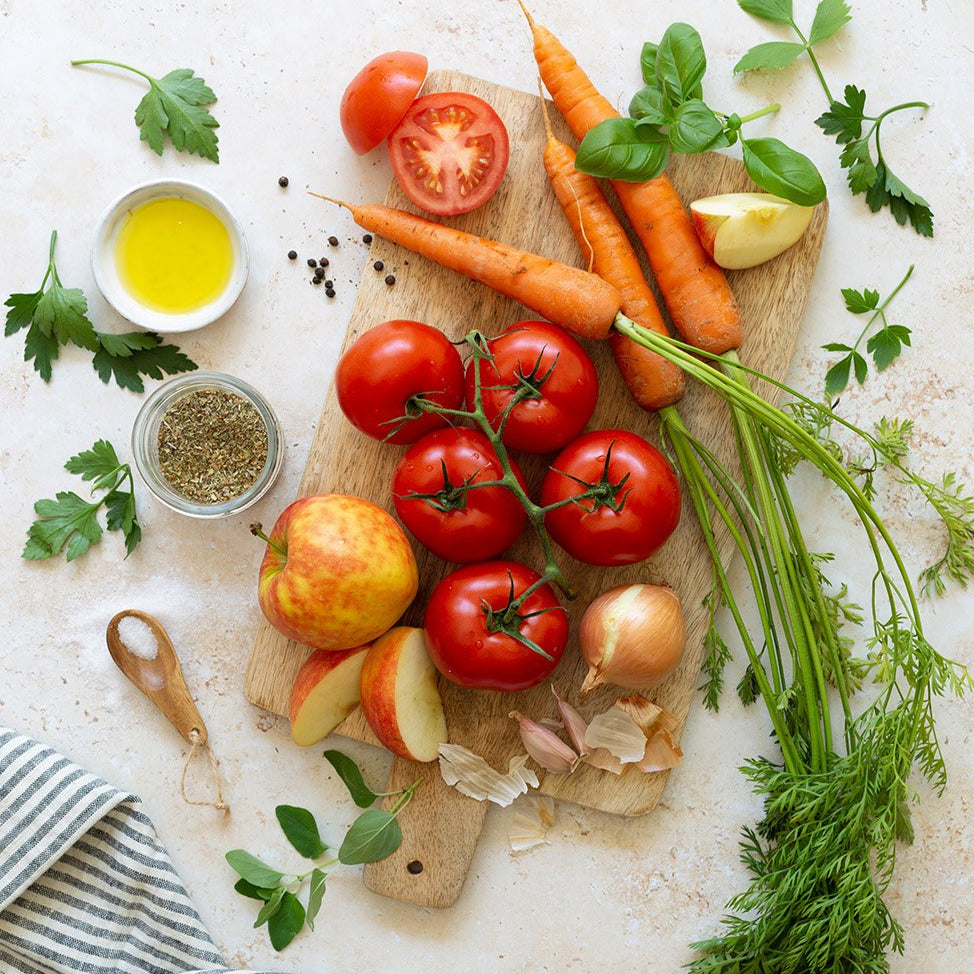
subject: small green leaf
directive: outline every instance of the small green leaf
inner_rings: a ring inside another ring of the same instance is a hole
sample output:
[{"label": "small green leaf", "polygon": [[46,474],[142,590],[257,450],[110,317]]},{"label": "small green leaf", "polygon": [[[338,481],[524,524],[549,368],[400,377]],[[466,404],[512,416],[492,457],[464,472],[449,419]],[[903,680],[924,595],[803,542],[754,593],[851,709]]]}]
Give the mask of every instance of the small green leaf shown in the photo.
[{"label": "small green leaf", "polygon": [[751,71],[774,70],[781,70],[793,63],[805,50],[804,45],[794,42],[775,41],[763,43],[753,47],[745,53],[735,65],[733,69],[735,74]]},{"label": "small green leaf", "polygon": [[629,116],[639,121],[645,121],[655,125],[667,124],[671,118],[661,92],[655,87],[647,85],[634,96],[629,106]]},{"label": "small green leaf", "polygon": [[847,170],[847,178],[850,190],[855,195],[867,192],[878,181],[878,172],[871,155],[870,141],[867,137],[853,140],[845,144],[840,155],[840,165]]},{"label": "small green leaf", "polygon": [[377,809],[372,809],[363,813],[352,823],[338,852],[338,857],[341,862],[347,865],[378,861],[385,858],[398,849],[402,841],[402,831],[393,813]]},{"label": "small green leaf", "polygon": [[95,442],[92,447],[73,456],[63,465],[67,471],[81,476],[83,480],[90,481],[116,472],[121,465],[115,450],[109,441],[102,439]]},{"label": "small green leaf", "polygon": [[739,7],[746,12],[763,20],[774,23],[787,25],[793,23],[792,0],[738,0]]},{"label": "small green leaf", "polygon": [[879,291],[872,289],[865,289],[861,292],[851,288],[845,288],[841,290],[847,310],[854,314],[867,313],[877,308],[879,303]]},{"label": "small green leaf", "polygon": [[852,354],[850,353],[829,369],[826,375],[825,386],[826,397],[831,399],[839,395],[846,389],[849,380],[852,361]]},{"label": "small green leaf", "polygon": [[814,46],[837,33],[847,23],[851,20],[850,7],[842,0],[821,0],[816,10],[809,36],[809,44]]},{"label": "small green leaf", "polygon": [[316,821],[312,813],[304,808],[287,805],[278,805],[275,810],[278,821],[285,835],[293,847],[305,858],[315,859],[324,854],[328,847],[322,842]]},{"label": "small green leaf", "polygon": [[243,878],[257,887],[264,888],[275,888],[279,886],[285,874],[279,872],[245,850],[238,849],[229,851],[225,857],[230,867]]},{"label": "small green leaf", "polygon": [[65,288],[55,284],[42,296],[35,309],[33,321],[45,334],[54,336],[60,345],[71,343],[93,352],[99,347],[93,326],[87,316],[87,302],[83,291],[78,288]]},{"label": "small green leaf", "polygon": [[158,335],[152,332],[142,332],[119,334],[97,332],[97,336],[101,346],[107,354],[112,356],[127,357],[137,350],[155,348],[161,341]]},{"label": "small green leaf", "polygon": [[348,789],[355,804],[361,808],[367,808],[375,803],[379,796],[366,785],[360,770],[353,760],[343,753],[336,750],[327,750],[322,754],[332,765]]},{"label": "small green leaf", "polygon": [[258,914],[253,925],[255,929],[267,922],[276,914],[281,907],[283,898],[287,891],[286,887],[282,886],[273,890],[271,895],[264,904]]},{"label": "small green leaf", "polygon": [[644,128],[638,128],[633,119],[615,118],[604,121],[588,132],[582,141],[576,157],[576,168],[590,175],[634,182],[643,182],[654,178],[660,174],[665,167],[669,154],[668,146],[653,132]]},{"label": "small green leaf", "polygon": [[645,42],[642,47],[640,60],[642,77],[646,85],[656,86],[656,62],[658,49],[659,45],[652,42]]},{"label": "small green leaf", "polygon": [[42,290],[32,293],[12,293],[3,304],[11,310],[7,311],[4,335],[9,336],[24,328],[28,327],[31,323],[37,306],[43,294]]},{"label": "small green leaf", "polygon": [[309,927],[314,931],[314,922],[320,910],[326,889],[326,875],[322,869],[314,869],[311,875],[308,904],[306,914],[306,921]]},{"label": "small green leaf", "polygon": [[49,382],[52,375],[52,364],[59,356],[59,346],[56,337],[45,333],[37,324],[32,324],[25,335],[25,348],[24,357],[25,361],[33,361],[33,366],[45,382]]},{"label": "small green leaf", "polygon": [[280,951],[287,947],[301,930],[304,924],[306,914],[304,908],[295,895],[289,892],[284,892],[279,908],[268,921],[268,929],[271,943],[275,950]]},{"label": "small green leaf", "polygon": [[868,372],[868,364],[865,358],[860,353],[853,353],[853,359],[854,371],[858,382],[860,385],[864,383]]},{"label": "small green leaf", "polygon": [[270,899],[275,893],[275,889],[268,889],[258,887],[242,878],[235,883],[234,888],[236,892],[248,898],[257,900],[266,901]]},{"label": "small green leaf", "polygon": [[741,139],[744,164],[750,176],[762,189],[804,206],[814,206],[825,198],[826,186],[813,162],[807,157],[774,138]]},{"label": "small green leaf", "polygon": [[816,119],[814,123],[829,135],[834,135],[837,143],[843,144],[860,138],[864,117],[865,91],[852,85],[847,85],[844,90],[845,103],[836,100],[831,103],[829,110]]},{"label": "small green leaf", "polygon": [[850,352],[854,351],[851,347],[843,343],[827,343],[821,347],[825,350],[832,351]]},{"label": "small green leaf", "polygon": [[38,517],[28,530],[28,543],[22,554],[25,559],[34,560],[40,557],[54,557],[67,545],[66,560],[71,561],[82,555],[101,538],[102,530],[97,520],[98,504],[88,502],[72,492],[59,492],[54,500],[44,499],[35,502],[34,509]]},{"label": "small green leaf", "polygon": [[689,99],[679,106],[672,124],[667,130],[673,151],[683,153],[696,153],[723,147],[727,144],[723,124],[706,104],[701,99]]},{"label": "small green leaf", "polygon": [[888,207],[899,225],[903,225],[909,222],[917,233],[924,236],[933,236],[933,214],[926,200],[911,190],[889,171],[885,163],[881,160],[877,165],[877,181],[866,191],[866,203],[874,213],[884,206]]},{"label": "small green leaf", "polygon": [[883,371],[901,354],[903,345],[910,346],[910,331],[903,326],[891,325],[878,331],[867,340],[866,349],[871,355],[878,371]]},{"label": "small green leaf", "polygon": [[175,150],[198,154],[215,162],[219,162],[218,138],[213,130],[218,127],[218,123],[205,106],[217,101],[215,94],[190,68],[173,70],[161,78],[150,80],[150,89],[136,108],[135,120],[140,129],[140,136],[158,155],[162,155],[164,136],[168,135]]},{"label": "small green leaf", "polygon": [[[121,355],[112,354],[103,343],[92,359],[93,367],[103,382],[108,383],[113,376],[120,387],[139,393],[145,391],[141,375],[146,375],[158,380],[165,374],[171,375],[197,369],[197,365],[175,346],[158,344],[159,339],[156,335],[156,344],[144,347],[128,346]],[[126,336],[113,336],[110,345],[115,346],[118,339]],[[99,334],[99,339],[105,337]]]},{"label": "small green leaf", "polygon": [[671,104],[677,105],[691,98],[699,98],[702,79],[706,71],[706,55],[698,32],[687,23],[674,23],[667,28],[660,42],[655,58],[655,74],[658,87]]}]

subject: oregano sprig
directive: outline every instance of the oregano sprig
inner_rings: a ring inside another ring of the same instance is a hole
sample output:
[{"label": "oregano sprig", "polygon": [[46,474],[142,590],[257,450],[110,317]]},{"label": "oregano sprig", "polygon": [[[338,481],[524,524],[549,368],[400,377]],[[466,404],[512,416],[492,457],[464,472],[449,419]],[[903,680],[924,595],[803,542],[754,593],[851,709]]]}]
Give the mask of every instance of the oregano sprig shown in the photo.
[{"label": "oregano sprig", "polygon": [[[328,750],[323,753],[345,784],[358,807],[367,809],[354,820],[336,853],[327,858],[331,848],[322,840],[314,814],[301,806],[277,805],[275,812],[279,825],[290,843],[300,855],[315,864],[310,870],[289,873],[269,865],[256,856],[242,849],[230,850],[224,858],[240,878],[234,888],[240,895],[262,902],[254,924],[255,928],[267,924],[271,943],[275,950],[283,950],[306,925],[312,930],[323,903],[328,876],[335,867],[377,861],[391,855],[402,843],[402,832],[397,820],[399,814],[411,800],[420,780],[399,791],[388,793],[375,792],[367,786],[357,764],[340,751]],[[396,799],[388,810],[369,807],[381,797],[392,797]],[[299,896],[307,887],[307,898],[304,903]]]},{"label": "oregano sprig", "polygon": [[780,70],[789,66],[803,55],[807,55],[829,103],[828,109],[814,123],[841,146],[840,165],[846,170],[849,187],[854,195],[865,194],[867,204],[874,213],[886,206],[900,225],[909,222],[918,234],[933,236],[933,215],[928,203],[892,173],[882,150],[880,132],[883,121],[899,111],[930,108],[925,101],[911,101],[899,104],[874,115],[866,113],[866,91],[852,84],[845,85],[842,101],[833,97],[814,50],[815,46],[839,33],[852,20],[849,5],[842,0],[819,0],[809,33],[803,32],[794,19],[792,0],[738,0],[739,7],[761,20],[791,28],[798,38],[797,42],[776,41],[759,44],[749,49],[734,67],[735,73],[762,70]]},{"label": "oregano sprig", "polygon": [[576,168],[593,176],[639,182],[654,178],[663,172],[671,153],[691,154],[727,147],[740,141],[744,164],[752,180],[762,189],[802,205],[812,206],[825,199],[825,184],[812,160],[774,138],[746,138],[741,131],[744,124],[780,109],[777,103],[743,116],[716,111],[703,102],[702,81],[708,63],[699,33],[687,23],[674,23],[667,28],[659,43],[645,42],[640,56],[644,87],[631,99],[628,118],[611,118],[597,125],[582,140],[576,160]]}]

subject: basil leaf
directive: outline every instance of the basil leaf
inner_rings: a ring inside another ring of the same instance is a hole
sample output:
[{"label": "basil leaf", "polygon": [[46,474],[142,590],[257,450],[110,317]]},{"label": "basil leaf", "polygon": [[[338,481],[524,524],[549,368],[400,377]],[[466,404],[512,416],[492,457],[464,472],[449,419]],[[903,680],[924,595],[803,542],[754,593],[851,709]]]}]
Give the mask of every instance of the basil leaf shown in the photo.
[{"label": "basil leaf", "polygon": [[744,164],[752,180],[764,190],[801,205],[812,206],[822,201],[826,194],[825,184],[813,162],[807,157],[774,138],[741,139]]},{"label": "basil leaf", "polygon": [[738,0],[739,7],[746,12],[769,22],[788,25],[793,23],[792,0]]},{"label": "basil leaf", "polygon": [[255,929],[267,922],[278,912],[281,907],[283,898],[287,892],[287,887],[281,886],[276,889],[261,909],[258,914],[253,925]]},{"label": "basil leaf", "polygon": [[652,42],[645,42],[642,47],[640,63],[643,80],[648,85],[656,85],[656,62],[658,45]]},{"label": "basil leaf", "polygon": [[650,126],[639,126],[631,119],[618,118],[605,120],[587,133],[579,147],[576,159],[576,169],[594,176],[641,183],[657,176],[664,170],[669,154],[668,146]]},{"label": "basil leaf", "polygon": [[851,20],[850,7],[842,0],[821,0],[816,9],[809,35],[809,45],[814,45],[834,35],[847,23]]},{"label": "basil leaf", "polygon": [[673,121],[668,130],[668,135],[673,151],[684,153],[697,153],[727,145],[723,124],[706,104],[698,99],[691,99],[680,106]]},{"label": "basil leaf", "polygon": [[788,66],[805,51],[804,45],[794,42],[775,41],[760,44],[753,47],[735,64],[733,70],[735,74],[749,71],[770,70],[779,70]]},{"label": "basil leaf", "polygon": [[656,56],[655,73],[658,86],[664,95],[674,104],[679,104],[690,98],[700,97],[700,85],[706,69],[706,55],[698,32],[688,24],[675,23],[668,27],[661,40]]},{"label": "basil leaf", "polygon": [[379,796],[368,788],[357,765],[344,753],[334,750],[327,750],[322,754],[332,765],[348,789],[355,804],[362,809],[373,805]]},{"label": "basil leaf", "polygon": [[628,109],[630,117],[639,121],[644,121],[656,125],[667,124],[670,120],[670,111],[660,90],[648,84],[636,94],[631,101]]},{"label": "basil leaf", "polygon": [[377,809],[372,809],[361,814],[350,827],[338,852],[338,857],[341,862],[348,865],[377,861],[387,857],[400,847],[402,840],[402,831],[393,813]]},{"label": "basil leaf", "polygon": [[321,840],[316,821],[311,812],[303,808],[286,805],[278,805],[275,810],[276,816],[285,835],[293,847],[305,858],[315,859],[321,856],[329,848]]},{"label": "basil leaf", "polygon": [[326,889],[326,874],[320,869],[316,869],[311,873],[309,897],[306,914],[306,921],[309,927],[314,931],[314,921],[320,910]]},{"label": "basil leaf", "polygon": [[268,930],[271,942],[275,950],[280,951],[287,947],[303,927],[305,916],[305,909],[295,895],[289,892],[284,892],[279,908],[268,921]]},{"label": "basil leaf", "polygon": [[225,856],[227,862],[241,877],[255,886],[263,889],[274,888],[278,886],[283,878],[284,874],[272,868],[245,850],[238,849],[227,852]]}]

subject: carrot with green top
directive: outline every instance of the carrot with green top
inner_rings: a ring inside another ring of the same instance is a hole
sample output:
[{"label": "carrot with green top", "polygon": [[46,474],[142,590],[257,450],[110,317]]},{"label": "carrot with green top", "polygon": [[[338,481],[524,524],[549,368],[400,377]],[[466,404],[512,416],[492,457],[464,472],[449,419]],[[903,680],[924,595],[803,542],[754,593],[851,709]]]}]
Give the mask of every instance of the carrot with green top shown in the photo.
[{"label": "carrot with green top", "polygon": [[342,206],[350,211],[356,223],[367,230],[479,282],[519,302],[548,320],[585,339],[607,339],[621,305],[620,295],[614,287],[595,274],[514,247],[439,224],[399,209],[380,204],[355,205],[312,193],[317,197]]},{"label": "carrot with green top", "polygon": [[[695,232],[691,218],[666,174],[644,183],[612,182],[620,201],[642,244],[674,325],[686,342],[716,355],[740,346],[742,335],[738,306],[723,272],[704,251]],[[534,38],[534,55],[544,84],[575,136],[581,139],[599,123],[620,113],[601,95],[567,49],[548,29],[535,22],[520,0]]]},{"label": "carrot with green top", "polygon": [[[595,180],[575,168],[575,152],[554,136],[543,100],[542,109],[547,138],[543,158],[548,179],[581,248],[589,261],[589,269],[613,285],[620,294],[622,311],[631,320],[662,335],[667,335],[668,331],[652,291],[644,276],[637,256],[623,228]],[[613,330],[609,340],[612,353],[629,390],[638,404],[644,409],[655,411],[677,402],[684,393],[685,382],[682,369],[617,331]]]}]

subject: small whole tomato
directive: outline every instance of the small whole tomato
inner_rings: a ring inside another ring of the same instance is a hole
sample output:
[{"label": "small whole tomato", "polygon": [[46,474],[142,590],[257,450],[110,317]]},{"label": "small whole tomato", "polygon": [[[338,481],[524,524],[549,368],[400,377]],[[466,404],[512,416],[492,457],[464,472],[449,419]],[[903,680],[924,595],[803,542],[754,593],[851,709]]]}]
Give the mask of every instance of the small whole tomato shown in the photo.
[{"label": "small whole tomato", "polygon": [[[545,514],[545,524],[553,540],[572,556],[588,564],[614,566],[636,563],[654,554],[676,529],[681,512],[681,494],[674,471],[664,456],[646,440],[626,430],[610,429],[585,433],[557,455],[542,484],[540,499],[542,508],[561,503]],[[593,485],[594,493],[588,497],[565,503],[586,493],[587,485]]]},{"label": "small whole tomato", "polygon": [[437,215],[454,215],[469,212],[486,202],[497,189],[505,173],[509,158],[509,140],[506,127],[492,107],[479,97],[464,92],[437,92],[422,96],[409,105],[398,124],[388,137],[387,145],[393,172],[403,191],[412,202],[425,211]]},{"label": "small whole tomato", "polygon": [[[396,511],[408,530],[424,545],[439,557],[451,562],[466,563],[494,558],[515,542],[526,524],[527,516],[517,496],[504,485],[481,487],[470,486],[479,482],[500,480],[505,473],[488,438],[481,431],[465,428],[447,428],[428,433],[405,452],[394,473],[392,488]],[[524,480],[517,466],[511,461],[513,473],[524,488]]]},{"label": "small whole tomato", "polygon": [[409,52],[395,51],[380,55],[368,63],[349,84],[344,93],[340,107],[340,121],[344,136],[357,154],[365,154],[385,140],[402,118],[417,95],[427,74],[428,62],[424,55]]},{"label": "small whole tomato", "polygon": [[406,320],[393,320],[376,325],[357,339],[343,354],[336,369],[335,384],[339,405],[345,415],[356,428],[374,438],[397,444],[413,443],[428,432],[446,425],[447,419],[434,413],[425,412],[416,405],[416,398],[424,398],[451,409],[462,409],[464,390],[464,369],[458,352],[442,332],[421,322]]},{"label": "small whole tomato", "polygon": [[[579,435],[591,418],[598,398],[598,377],[591,360],[580,344],[561,328],[546,321],[526,320],[514,324],[486,344],[492,359],[480,359],[481,401],[488,420],[496,430],[503,413],[515,396],[524,397],[511,409],[502,433],[503,442],[513,449],[534,453],[552,452],[563,447]],[[467,404],[472,407],[475,391],[474,365],[471,361],[466,372]]]},{"label": "small whole tomato", "polygon": [[[427,607],[424,623],[431,657],[438,670],[448,679],[462,687],[503,691],[521,690],[538,684],[549,676],[562,656],[569,635],[567,614],[548,585],[539,586],[516,610],[510,604],[541,578],[537,573],[517,562],[500,560],[464,566],[445,577],[435,588]],[[537,652],[532,645],[546,654]]]}]

